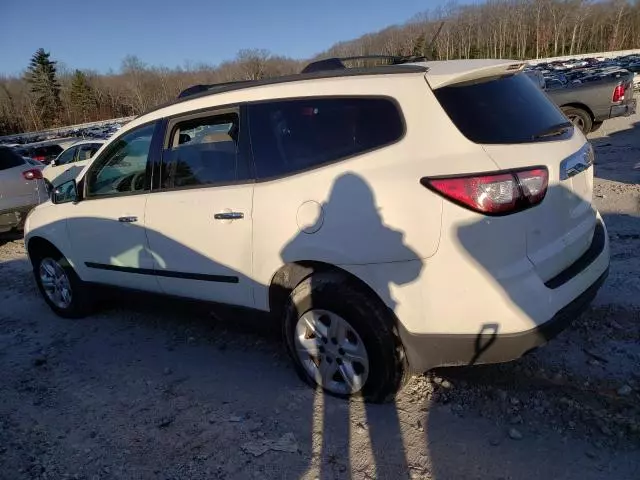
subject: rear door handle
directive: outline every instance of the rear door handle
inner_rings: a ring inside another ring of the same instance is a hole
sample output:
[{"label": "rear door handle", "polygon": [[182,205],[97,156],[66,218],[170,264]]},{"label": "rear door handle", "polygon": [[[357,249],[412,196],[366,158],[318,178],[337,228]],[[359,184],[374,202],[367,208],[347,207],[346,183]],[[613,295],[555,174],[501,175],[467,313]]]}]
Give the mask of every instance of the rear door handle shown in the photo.
[{"label": "rear door handle", "polygon": [[220,212],[222,213],[218,213],[214,214],[214,219],[219,220],[234,220],[243,219],[245,215],[241,212]]},{"label": "rear door handle", "polygon": [[138,221],[138,218],[135,216],[122,216],[124,217],[119,217],[118,220],[119,222],[128,223],[133,223]]}]

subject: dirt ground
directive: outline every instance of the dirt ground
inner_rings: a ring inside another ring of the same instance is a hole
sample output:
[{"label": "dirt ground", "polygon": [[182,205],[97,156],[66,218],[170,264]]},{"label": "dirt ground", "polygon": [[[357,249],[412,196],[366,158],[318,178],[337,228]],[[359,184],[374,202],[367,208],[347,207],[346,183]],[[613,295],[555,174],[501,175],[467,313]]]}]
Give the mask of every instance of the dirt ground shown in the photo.
[{"label": "dirt ground", "polygon": [[610,121],[592,139],[597,152],[595,200],[609,228],[612,248],[611,274],[591,309],[551,343],[519,361],[501,365],[442,370],[414,378],[394,404],[374,405],[342,401],[317,394],[298,381],[279,341],[278,331],[267,319],[223,312],[212,315],[201,308],[119,295],[108,297],[99,313],[79,322],[60,319],[39,299],[21,239],[0,239],[0,479],[229,479],[332,478],[517,479],[640,479],[640,128],[640,116]]}]

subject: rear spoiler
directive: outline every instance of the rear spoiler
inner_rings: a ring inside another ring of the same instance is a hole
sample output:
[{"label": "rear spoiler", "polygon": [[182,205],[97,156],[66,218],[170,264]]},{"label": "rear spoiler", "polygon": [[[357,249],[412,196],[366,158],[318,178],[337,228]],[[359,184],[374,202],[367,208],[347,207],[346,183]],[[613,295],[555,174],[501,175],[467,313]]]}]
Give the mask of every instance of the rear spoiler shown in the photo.
[{"label": "rear spoiler", "polygon": [[526,67],[526,62],[516,62],[508,60],[455,60],[446,62],[426,62],[429,69],[425,76],[426,79],[432,89],[436,89],[454,84],[472,81],[487,77],[518,73]]}]

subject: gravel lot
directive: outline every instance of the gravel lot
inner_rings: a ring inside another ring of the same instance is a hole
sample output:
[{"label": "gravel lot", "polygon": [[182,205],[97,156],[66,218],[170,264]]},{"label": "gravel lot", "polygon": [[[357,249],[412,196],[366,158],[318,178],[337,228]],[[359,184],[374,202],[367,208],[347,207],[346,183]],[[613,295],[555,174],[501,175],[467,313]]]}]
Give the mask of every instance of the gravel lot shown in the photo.
[{"label": "gravel lot", "polygon": [[414,378],[394,404],[372,406],[326,398],[305,387],[296,377],[279,342],[277,329],[267,319],[220,311],[213,314],[193,305],[169,305],[157,299],[114,295],[106,298],[100,312],[80,322],[58,319],[39,298],[20,239],[0,239],[0,477],[8,479],[117,479],[371,478],[484,479],[640,479],[640,116],[610,120],[592,139],[597,152],[595,200],[609,227],[612,245],[611,274],[591,310],[547,346],[518,361],[502,365],[442,370]]}]

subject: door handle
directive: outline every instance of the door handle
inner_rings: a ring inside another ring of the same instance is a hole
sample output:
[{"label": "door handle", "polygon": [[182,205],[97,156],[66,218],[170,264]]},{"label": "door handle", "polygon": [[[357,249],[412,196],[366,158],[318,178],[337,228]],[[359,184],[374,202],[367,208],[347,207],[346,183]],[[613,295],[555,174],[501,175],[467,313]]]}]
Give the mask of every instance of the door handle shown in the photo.
[{"label": "door handle", "polygon": [[245,215],[241,212],[220,212],[222,213],[218,213],[214,214],[214,219],[219,220],[234,220],[243,219]]},{"label": "door handle", "polygon": [[138,221],[138,218],[135,216],[122,216],[124,217],[119,217],[118,220],[119,222],[128,223],[133,223]]}]

